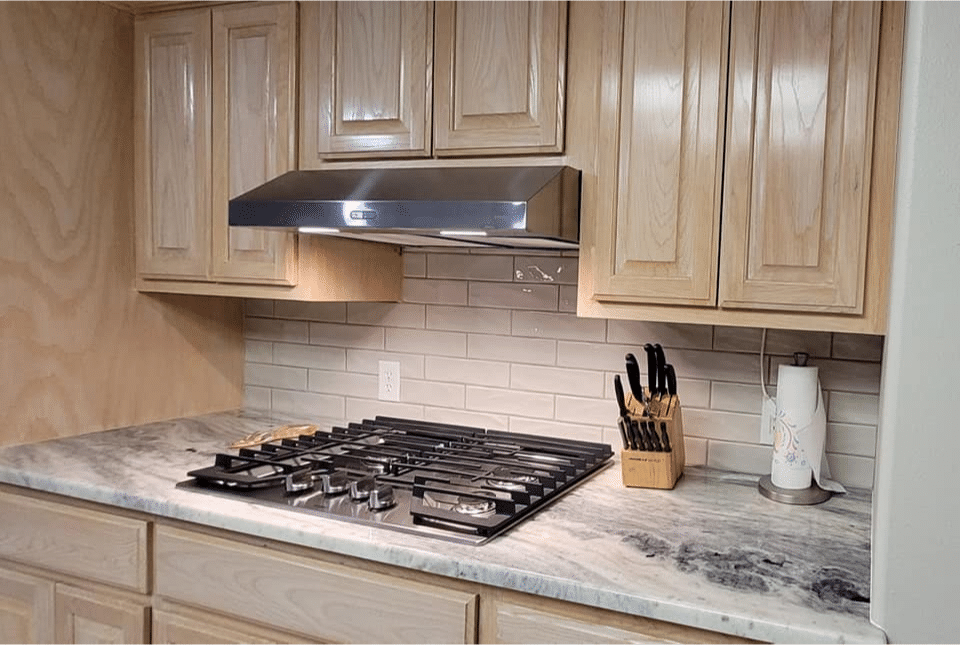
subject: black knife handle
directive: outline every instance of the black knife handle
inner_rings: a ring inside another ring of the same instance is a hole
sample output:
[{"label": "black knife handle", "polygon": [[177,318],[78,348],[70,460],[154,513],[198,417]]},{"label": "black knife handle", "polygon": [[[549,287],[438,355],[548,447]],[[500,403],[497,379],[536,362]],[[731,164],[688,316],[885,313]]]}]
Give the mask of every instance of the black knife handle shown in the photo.
[{"label": "black knife handle", "polygon": [[663,446],[665,452],[671,452],[670,440],[666,424],[665,422],[661,422],[660,426],[661,430],[661,438]]},{"label": "black knife handle", "polygon": [[614,383],[615,393],[621,416],[625,418],[627,417],[628,413],[625,402],[625,396],[619,373],[614,376]]},{"label": "black knife handle", "polygon": [[658,387],[657,389],[660,395],[667,395],[666,363],[664,350],[660,344],[655,344],[654,347],[657,363],[658,379]]},{"label": "black knife handle", "polygon": [[631,353],[627,353],[625,357],[626,370],[629,384],[632,393],[635,399],[642,404],[644,400],[643,389],[641,382],[641,371],[636,357]]},{"label": "black knife handle", "polygon": [[[662,452],[663,450],[661,443],[656,431],[655,424],[651,427],[646,421],[641,421],[641,424],[647,436],[647,441],[652,451]],[[654,422],[650,422],[650,424],[654,424]]]},{"label": "black knife handle", "polygon": [[667,387],[667,393],[672,396],[677,395],[677,383],[675,370],[672,364],[667,364],[665,368]]},{"label": "black knife handle", "polygon": [[657,390],[657,361],[654,346],[648,343],[642,347],[647,354],[648,372],[648,384],[650,395],[653,396]]},{"label": "black knife handle", "polygon": [[643,451],[646,451],[650,449],[648,445],[647,440],[637,421],[631,418],[630,421],[634,436],[636,440],[636,449]]}]

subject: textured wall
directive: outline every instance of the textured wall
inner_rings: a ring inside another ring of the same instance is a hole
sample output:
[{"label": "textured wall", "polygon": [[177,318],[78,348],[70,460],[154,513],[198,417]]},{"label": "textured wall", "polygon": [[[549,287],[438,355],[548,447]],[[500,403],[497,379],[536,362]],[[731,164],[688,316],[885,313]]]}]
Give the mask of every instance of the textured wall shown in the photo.
[{"label": "textured wall", "polygon": [[0,269],[0,444],[34,441],[149,420],[237,406],[241,399],[242,365],[241,308],[238,302],[179,297],[161,298],[142,296],[134,291],[133,222],[133,17],[98,2],[0,3]]},{"label": "textured wall", "polygon": [[[357,421],[378,413],[618,443],[612,374],[623,371],[623,354],[632,350],[645,366],[642,344],[660,341],[677,370],[686,429],[688,462],[742,471],[769,473],[772,448],[759,444],[759,330],[579,318],[575,317],[577,257],[409,252],[405,255],[405,302],[396,304],[310,304],[253,300],[246,302],[245,330],[246,346],[245,402],[250,406]],[[828,407],[828,449],[835,476],[851,485],[871,487],[873,478],[882,338],[841,334],[771,331],[768,336],[770,374],[775,381],[777,365],[795,351],[807,351],[819,367]],[[401,402],[377,401],[377,361],[386,359],[401,362]]]}]

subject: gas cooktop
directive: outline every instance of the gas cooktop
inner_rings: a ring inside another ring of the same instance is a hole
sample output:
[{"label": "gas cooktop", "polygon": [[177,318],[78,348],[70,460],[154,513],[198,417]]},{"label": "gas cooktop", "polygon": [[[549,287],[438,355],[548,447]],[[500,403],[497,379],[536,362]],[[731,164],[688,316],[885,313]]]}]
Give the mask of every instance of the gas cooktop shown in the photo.
[{"label": "gas cooktop", "polygon": [[379,416],[370,420],[241,449],[235,454],[217,453],[213,465],[186,473],[191,479],[176,484],[179,488],[230,497],[380,527],[470,544],[482,544],[537,511],[611,463],[612,448],[605,444]]}]

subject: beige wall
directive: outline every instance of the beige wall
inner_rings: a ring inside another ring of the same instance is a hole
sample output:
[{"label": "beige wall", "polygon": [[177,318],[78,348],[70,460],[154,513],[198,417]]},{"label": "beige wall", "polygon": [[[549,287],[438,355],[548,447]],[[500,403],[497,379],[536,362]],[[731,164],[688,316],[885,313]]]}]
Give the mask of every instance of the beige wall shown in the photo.
[{"label": "beige wall", "polygon": [[[320,304],[251,300],[246,303],[246,402],[254,407],[355,421],[378,413],[619,444],[612,380],[614,372],[624,376],[624,354],[635,352],[645,368],[644,342],[660,342],[677,370],[679,395],[684,404],[687,462],[744,472],[769,473],[773,448],[760,442],[760,329],[577,318],[574,313],[576,302],[577,258],[575,253],[539,255],[424,253],[405,252],[404,302],[395,304],[363,303]],[[819,332],[770,331],[765,362],[771,382],[776,379],[778,363],[790,362],[793,351],[807,351],[821,371],[828,418],[827,452],[834,475],[846,485],[872,487],[883,337]],[[400,403],[378,401],[377,372],[380,359],[401,362]]]},{"label": "beige wall", "polygon": [[97,2],[25,3],[0,3],[0,420],[0,445],[33,441],[150,420],[238,406],[242,380],[241,312],[238,301],[144,296],[133,291],[133,75],[132,16]]}]

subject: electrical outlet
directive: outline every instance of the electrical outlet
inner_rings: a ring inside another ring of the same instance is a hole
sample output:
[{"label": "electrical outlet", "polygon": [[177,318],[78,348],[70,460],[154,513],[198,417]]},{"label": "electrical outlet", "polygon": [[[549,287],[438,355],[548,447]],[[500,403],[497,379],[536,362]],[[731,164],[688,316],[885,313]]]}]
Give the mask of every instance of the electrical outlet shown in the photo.
[{"label": "electrical outlet", "polygon": [[760,431],[760,443],[768,445],[773,445],[776,419],[776,401],[775,399],[762,394],[761,426]]},{"label": "electrical outlet", "polygon": [[378,396],[379,400],[390,401],[400,401],[400,363],[396,361],[379,361]]}]

